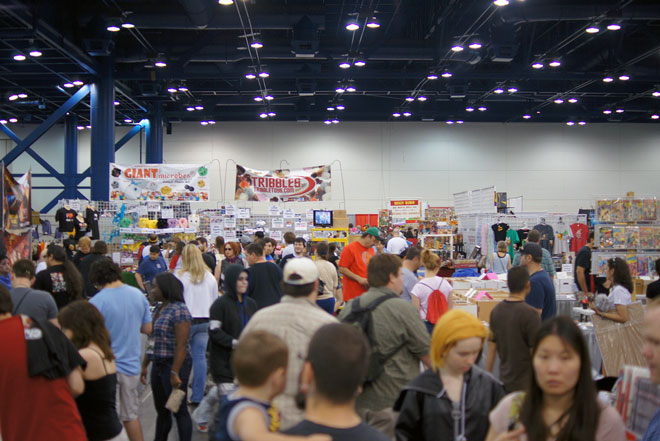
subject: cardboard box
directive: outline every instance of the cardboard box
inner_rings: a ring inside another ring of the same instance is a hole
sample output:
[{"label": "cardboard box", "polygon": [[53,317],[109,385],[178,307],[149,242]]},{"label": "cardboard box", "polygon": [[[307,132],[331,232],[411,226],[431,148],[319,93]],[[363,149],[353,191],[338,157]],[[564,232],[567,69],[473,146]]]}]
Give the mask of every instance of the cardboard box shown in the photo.
[{"label": "cardboard box", "polygon": [[491,313],[495,306],[500,303],[501,299],[496,299],[492,300],[481,300],[477,301],[477,318],[482,321],[489,322]]},{"label": "cardboard box", "polygon": [[348,226],[349,222],[347,218],[343,219],[333,218],[333,228],[348,228]]},{"label": "cardboard box", "polygon": [[333,210],[333,217],[336,218],[347,218],[347,214],[346,210]]}]

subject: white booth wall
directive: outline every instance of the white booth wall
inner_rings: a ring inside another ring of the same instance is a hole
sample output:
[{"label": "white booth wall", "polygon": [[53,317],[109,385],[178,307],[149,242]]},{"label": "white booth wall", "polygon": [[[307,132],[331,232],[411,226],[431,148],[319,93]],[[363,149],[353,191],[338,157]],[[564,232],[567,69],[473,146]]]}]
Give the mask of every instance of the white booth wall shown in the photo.
[{"label": "white booth wall", "polygon": [[[220,188],[225,182],[225,167],[228,160],[256,169],[295,168],[341,161],[343,173],[337,163],[333,163],[332,202],[318,205],[330,208],[346,208],[349,213],[373,213],[386,206],[388,199],[415,198],[440,206],[452,205],[452,193],[495,185],[498,191],[506,191],[510,197],[524,196],[524,211],[576,212],[577,208],[590,208],[597,196],[622,195],[631,190],[640,195],[660,195],[660,126],[653,124],[591,124],[583,127],[560,124],[522,123],[469,123],[451,126],[441,123],[413,122],[365,123],[346,123],[330,126],[314,123],[256,121],[202,126],[197,123],[174,124],[172,135],[164,135],[164,161],[170,163],[206,163],[212,161],[210,173],[214,204],[233,200],[234,165],[229,161],[225,192]],[[62,126],[55,126],[32,147],[58,170],[63,171],[64,153],[64,131]],[[116,154],[116,162],[126,164],[140,162],[140,137],[136,136]],[[79,132],[78,171],[89,167],[90,131]],[[45,172],[30,156],[23,155],[12,164],[12,173],[24,173],[30,166],[35,174]],[[58,190],[34,190],[32,207],[38,210],[57,194]],[[19,136],[26,136],[35,126],[10,125]],[[0,152],[10,150],[14,144],[2,133]],[[56,185],[51,178],[34,178],[34,185]],[[120,139],[130,128],[118,126],[115,139]]]}]

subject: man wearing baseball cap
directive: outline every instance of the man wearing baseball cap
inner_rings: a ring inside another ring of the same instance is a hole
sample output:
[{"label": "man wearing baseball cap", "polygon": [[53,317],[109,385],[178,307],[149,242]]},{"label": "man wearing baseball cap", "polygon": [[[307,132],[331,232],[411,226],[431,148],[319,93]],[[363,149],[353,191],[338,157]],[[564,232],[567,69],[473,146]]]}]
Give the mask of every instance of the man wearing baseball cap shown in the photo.
[{"label": "man wearing baseball cap", "polygon": [[521,252],[520,264],[527,269],[530,276],[530,283],[531,289],[525,301],[537,310],[541,316],[541,320],[546,320],[557,315],[556,306],[556,299],[554,286],[548,274],[542,267],[543,252],[540,245],[532,242],[527,242]]},{"label": "man wearing baseball cap", "polygon": [[290,260],[285,267],[283,273],[283,296],[280,303],[260,309],[250,320],[241,335],[245,335],[254,330],[265,330],[278,336],[286,342],[289,350],[289,361],[287,372],[286,386],[284,392],[275,399],[274,403],[281,413],[281,430],[285,430],[301,422],[304,418],[304,412],[296,406],[295,398],[299,391],[299,379],[303,364],[306,359],[310,339],[319,328],[326,324],[337,323],[337,319],[326,312],[316,305],[319,275],[316,265],[311,259],[302,258]]},{"label": "man wearing baseball cap", "polygon": [[341,253],[340,259],[338,263],[340,273],[344,276],[343,281],[343,300],[347,301],[360,296],[369,288],[369,284],[367,280],[367,266],[371,258],[375,253],[373,248],[376,243],[380,241],[380,231],[375,227],[369,227],[357,241],[351,243],[345,247]]}]

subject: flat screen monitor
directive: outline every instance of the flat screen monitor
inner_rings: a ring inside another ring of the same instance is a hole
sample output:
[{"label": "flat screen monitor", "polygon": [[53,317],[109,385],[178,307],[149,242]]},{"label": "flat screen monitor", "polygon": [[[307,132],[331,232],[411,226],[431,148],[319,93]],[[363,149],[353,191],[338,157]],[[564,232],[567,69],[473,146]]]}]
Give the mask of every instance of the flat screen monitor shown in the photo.
[{"label": "flat screen monitor", "polygon": [[314,226],[319,227],[332,227],[333,223],[333,212],[328,210],[314,210],[313,215],[314,213]]}]

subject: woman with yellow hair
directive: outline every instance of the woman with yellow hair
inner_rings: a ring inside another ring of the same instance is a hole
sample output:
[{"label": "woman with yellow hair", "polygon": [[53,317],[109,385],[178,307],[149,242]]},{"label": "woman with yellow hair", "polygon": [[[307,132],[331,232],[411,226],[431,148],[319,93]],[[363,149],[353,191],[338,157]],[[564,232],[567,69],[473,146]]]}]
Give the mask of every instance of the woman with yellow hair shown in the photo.
[{"label": "woman with yellow hair", "polygon": [[204,262],[200,249],[195,244],[186,244],[181,255],[182,261],[182,268],[175,272],[176,277],[183,283],[183,298],[192,318],[190,333],[190,341],[193,364],[193,371],[192,394],[190,400],[192,404],[199,404],[204,396],[204,389],[207,375],[206,352],[209,336],[208,332],[210,307],[218,297],[218,286],[215,278]]},{"label": "woman with yellow hair", "polygon": [[432,363],[432,367],[420,375],[403,389],[393,409],[400,412],[395,429],[397,441],[484,441],[488,432],[488,414],[505,394],[503,386],[500,382],[487,372],[475,365],[488,331],[484,325],[473,315],[463,310],[451,310],[444,314],[436,324],[432,334],[430,355]]}]

